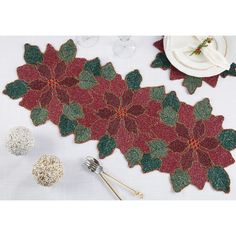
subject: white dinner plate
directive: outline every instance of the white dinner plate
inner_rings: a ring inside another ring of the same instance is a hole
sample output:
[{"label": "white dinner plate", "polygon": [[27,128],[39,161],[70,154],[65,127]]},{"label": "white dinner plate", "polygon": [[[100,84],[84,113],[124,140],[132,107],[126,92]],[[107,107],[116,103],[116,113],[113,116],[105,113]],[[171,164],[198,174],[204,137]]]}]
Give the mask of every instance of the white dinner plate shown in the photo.
[{"label": "white dinner plate", "polygon": [[[212,76],[217,75],[226,70],[217,66],[212,65],[202,54],[198,55],[189,55],[192,53],[186,52],[176,54],[173,49],[185,47],[189,45],[189,42],[192,42],[194,40],[194,36],[164,36],[164,47],[165,53],[167,57],[171,64],[179,70],[188,75],[198,77],[208,77]],[[234,37],[214,36],[212,42],[212,46],[224,55],[229,62],[232,63],[234,55],[232,51],[233,51],[232,46],[232,42],[231,42]],[[198,41],[196,41],[196,45],[199,45]]]}]

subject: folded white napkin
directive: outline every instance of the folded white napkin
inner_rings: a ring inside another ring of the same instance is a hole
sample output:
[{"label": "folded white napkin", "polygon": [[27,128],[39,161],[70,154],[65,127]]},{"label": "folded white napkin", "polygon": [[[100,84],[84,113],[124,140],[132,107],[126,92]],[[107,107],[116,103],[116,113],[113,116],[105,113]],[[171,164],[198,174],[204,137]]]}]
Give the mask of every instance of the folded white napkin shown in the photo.
[{"label": "folded white napkin", "polygon": [[197,61],[197,57],[201,56],[199,55],[191,55],[191,53],[209,36],[195,36],[190,38],[189,43],[189,44],[184,47],[174,49],[172,48],[176,58],[183,64],[194,69],[200,69],[198,70],[208,69],[208,68],[213,66],[217,66],[224,69],[224,70],[228,70],[230,68],[230,64],[226,59],[222,53],[218,51],[214,48],[212,43],[208,44],[208,46],[201,49],[201,55],[205,56],[206,61],[204,63],[202,60],[200,64],[199,62],[201,61]]}]

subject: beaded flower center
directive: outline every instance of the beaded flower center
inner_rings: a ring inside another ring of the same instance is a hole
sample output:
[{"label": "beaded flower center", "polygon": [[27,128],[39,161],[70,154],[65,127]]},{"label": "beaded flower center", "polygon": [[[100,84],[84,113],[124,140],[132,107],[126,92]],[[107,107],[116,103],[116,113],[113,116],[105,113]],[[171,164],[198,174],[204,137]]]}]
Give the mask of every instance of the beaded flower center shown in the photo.
[{"label": "beaded flower center", "polygon": [[53,89],[57,87],[58,85],[59,87],[59,84],[57,80],[55,79],[49,79],[48,82],[48,86],[52,88]]},{"label": "beaded flower center", "polygon": [[188,143],[189,147],[195,150],[197,150],[200,146],[200,142],[197,140],[193,138],[189,140]]},{"label": "beaded flower center", "polygon": [[116,110],[116,115],[120,118],[122,118],[126,116],[127,114],[127,109],[125,107],[121,107],[121,106],[117,109]]}]

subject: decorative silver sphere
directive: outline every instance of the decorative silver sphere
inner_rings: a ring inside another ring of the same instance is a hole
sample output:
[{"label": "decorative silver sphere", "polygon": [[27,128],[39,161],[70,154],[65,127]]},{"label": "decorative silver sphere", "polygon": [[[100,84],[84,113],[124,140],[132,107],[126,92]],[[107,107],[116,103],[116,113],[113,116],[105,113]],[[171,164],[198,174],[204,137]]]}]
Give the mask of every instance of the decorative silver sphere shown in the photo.
[{"label": "decorative silver sphere", "polygon": [[32,172],[32,173],[35,177],[38,183],[39,184],[45,186],[51,186],[59,181],[59,180],[63,175],[63,167],[60,161],[56,156],[52,155],[48,155],[44,154],[46,155],[42,155],[34,166]]},{"label": "decorative silver sphere", "polygon": [[11,129],[6,139],[6,146],[10,153],[11,153],[18,156],[19,155],[26,155],[33,147],[35,143],[35,140],[32,133],[31,132],[28,128],[21,126],[19,126]]}]

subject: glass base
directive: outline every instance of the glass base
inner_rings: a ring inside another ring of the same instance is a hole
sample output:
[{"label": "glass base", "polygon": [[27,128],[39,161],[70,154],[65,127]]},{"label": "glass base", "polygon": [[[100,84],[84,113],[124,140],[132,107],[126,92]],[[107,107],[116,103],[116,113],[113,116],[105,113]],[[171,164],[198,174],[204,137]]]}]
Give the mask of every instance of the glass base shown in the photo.
[{"label": "glass base", "polygon": [[88,48],[94,46],[98,41],[99,37],[97,36],[78,36],[77,38],[76,36],[76,41],[78,45],[84,47]]},{"label": "glass base", "polygon": [[113,46],[113,51],[115,55],[121,58],[128,58],[132,57],[136,50],[136,48],[135,44],[132,40],[128,39],[130,40],[124,40],[124,41],[120,39],[116,41]]}]

